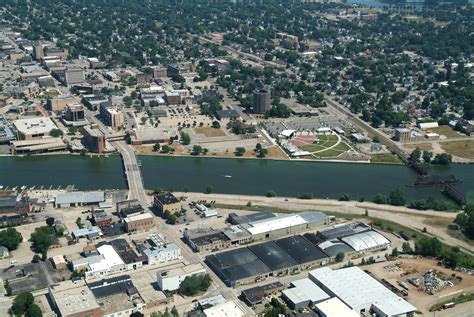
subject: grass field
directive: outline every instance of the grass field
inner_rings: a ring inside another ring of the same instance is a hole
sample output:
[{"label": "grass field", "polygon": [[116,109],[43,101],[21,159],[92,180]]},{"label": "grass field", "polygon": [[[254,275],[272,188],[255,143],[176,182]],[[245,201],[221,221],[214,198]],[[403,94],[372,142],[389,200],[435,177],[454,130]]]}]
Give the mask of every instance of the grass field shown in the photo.
[{"label": "grass field", "polygon": [[381,153],[379,154],[375,154],[371,155],[370,162],[375,163],[380,163],[399,164],[403,164],[403,163],[398,156],[391,153]]},{"label": "grass field", "polygon": [[196,134],[203,134],[207,137],[215,137],[224,136],[226,135],[224,131],[220,128],[216,129],[217,128],[207,127],[197,127],[193,129]]},{"label": "grass field", "polygon": [[469,159],[474,159],[474,140],[468,140],[464,141],[456,141],[439,143],[444,151],[451,154],[462,158]]},{"label": "grass field", "polygon": [[322,136],[318,136],[319,140],[317,143],[312,144],[304,145],[299,148],[303,150],[303,151],[314,152],[323,150],[336,144],[338,140],[337,136],[333,135],[320,135]]},{"label": "grass field", "polygon": [[439,127],[431,129],[429,130],[432,132],[437,133],[441,135],[443,135],[449,138],[455,137],[459,137],[460,135],[455,131],[448,126],[439,126]]},{"label": "grass field", "polygon": [[336,157],[345,152],[349,150],[351,148],[345,143],[342,142],[333,148],[322,152],[321,152],[313,154],[318,157],[328,157],[326,158],[332,157]]}]

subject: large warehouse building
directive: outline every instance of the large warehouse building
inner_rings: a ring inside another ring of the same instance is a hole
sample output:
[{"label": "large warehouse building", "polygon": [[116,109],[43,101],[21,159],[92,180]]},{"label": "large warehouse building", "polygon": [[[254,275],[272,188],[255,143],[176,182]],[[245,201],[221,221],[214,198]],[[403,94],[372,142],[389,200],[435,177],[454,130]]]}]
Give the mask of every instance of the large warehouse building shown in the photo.
[{"label": "large warehouse building", "polygon": [[326,214],[319,212],[303,212],[299,213],[280,216],[246,223],[241,225],[252,235],[253,240],[272,239],[280,238],[281,237],[292,234],[296,234],[303,231],[329,224],[330,218]]},{"label": "large warehouse building", "polygon": [[357,252],[364,253],[364,252],[380,250],[386,249],[390,245],[390,241],[378,232],[372,230],[341,238],[341,240],[347,244]]},{"label": "large warehouse building", "polygon": [[326,267],[314,270],[309,273],[309,278],[329,295],[337,297],[349,307],[362,315],[372,312],[379,316],[385,317],[394,316],[398,317],[413,316],[417,309],[412,305],[392,292],[372,277],[363,271],[358,267],[353,267],[336,270]]},{"label": "large warehouse building", "polygon": [[228,251],[216,254],[206,257],[206,264],[230,287],[251,282],[268,277],[268,276],[271,271],[254,253],[247,248],[242,248],[234,250]]}]

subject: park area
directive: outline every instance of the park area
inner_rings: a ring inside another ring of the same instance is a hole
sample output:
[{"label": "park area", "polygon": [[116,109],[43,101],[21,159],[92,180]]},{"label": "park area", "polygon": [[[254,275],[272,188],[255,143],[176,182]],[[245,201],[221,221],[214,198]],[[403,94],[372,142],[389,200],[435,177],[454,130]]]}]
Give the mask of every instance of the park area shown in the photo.
[{"label": "park area", "polygon": [[312,156],[316,158],[332,158],[337,157],[349,150],[350,148],[342,139],[339,135],[331,134],[326,135],[299,135],[293,138],[291,142],[301,150],[311,153]]}]

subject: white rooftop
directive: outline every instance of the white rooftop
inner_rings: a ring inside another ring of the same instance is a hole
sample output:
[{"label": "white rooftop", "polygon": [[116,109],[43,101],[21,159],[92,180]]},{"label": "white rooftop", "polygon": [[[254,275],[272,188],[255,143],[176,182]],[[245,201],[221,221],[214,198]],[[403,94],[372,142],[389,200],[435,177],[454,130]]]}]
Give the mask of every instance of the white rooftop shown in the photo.
[{"label": "white rooftop", "polygon": [[315,310],[320,313],[325,317],[338,317],[342,316],[347,317],[360,317],[360,314],[356,313],[355,311],[351,309],[340,300],[336,297],[329,299],[315,305]]},{"label": "white rooftop", "polygon": [[67,283],[60,283],[62,284],[66,284],[71,288],[65,289],[67,288],[61,285],[56,289],[55,285],[50,285],[51,292],[55,303],[58,308],[59,312],[64,316],[70,316],[78,314],[82,312],[100,308],[93,294],[87,286],[82,285],[76,285],[72,284],[68,281]]},{"label": "white rooftop", "polygon": [[206,309],[203,311],[206,316],[207,317],[241,317],[245,316],[245,312],[243,310],[236,302],[232,301],[228,301],[228,302]]},{"label": "white rooftop", "polygon": [[15,120],[13,123],[16,129],[21,133],[25,135],[37,135],[48,134],[52,130],[57,128],[53,121],[49,118],[45,117],[34,117],[36,118],[21,119]]},{"label": "white rooftop", "polygon": [[336,296],[348,306],[355,310],[368,306],[376,306],[384,313],[389,316],[400,315],[418,310],[415,307],[389,290],[380,283],[358,267],[353,267],[336,270],[326,267],[314,270],[309,273],[309,278],[315,282],[332,295]]},{"label": "white rooftop", "polygon": [[324,214],[319,212],[303,212],[298,214],[286,215],[268,219],[253,222],[249,222],[245,227],[252,235],[259,234],[272,231],[290,227],[313,222],[322,221],[328,217]]},{"label": "white rooftop", "polygon": [[360,252],[373,248],[387,246],[390,244],[390,241],[381,234],[375,231],[366,231],[353,235],[341,238],[342,242],[343,241],[355,250],[355,251]]},{"label": "white rooftop", "polygon": [[291,283],[294,287],[283,291],[282,293],[295,304],[304,302],[309,301],[313,303],[317,303],[330,298],[330,296],[320,288],[312,281],[308,277],[303,279],[297,280]]},{"label": "white rooftop", "polygon": [[112,245],[103,245],[99,247],[98,246],[97,250],[99,254],[103,255],[105,260],[109,266],[110,267],[114,267],[112,266],[119,265],[124,264],[124,263],[120,257],[114,249]]}]

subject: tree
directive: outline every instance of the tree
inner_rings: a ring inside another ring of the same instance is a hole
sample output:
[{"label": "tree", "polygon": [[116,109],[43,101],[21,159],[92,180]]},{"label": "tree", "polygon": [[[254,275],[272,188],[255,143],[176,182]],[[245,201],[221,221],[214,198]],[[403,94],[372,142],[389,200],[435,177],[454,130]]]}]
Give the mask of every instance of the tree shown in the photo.
[{"label": "tree", "polygon": [[268,154],[268,150],[264,148],[261,148],[258,152],[258,153],[257,157],[262,158],[263,158]]},{"label": "tree", "polygon": [[212,123],[212,127],[216,129],[219,129],[221,126],[219,122],[217,121],[213,121]]},{"label": "tree", "polygon": [[28,308],[26,312],[25,317],[43,317],[42,312],[39,306],[33,303]]},{"label": "tree", "polygon": [[424,149],[422,156],[424,162],[426,163],[430,163],[433,156],[433,153],[429,151],[425,150]]},{"label": "tree", "polygon": [[213,192],[213,188],[212,185],[208,185],[207,184],[205,193],[207,194],[211,194]]},{"label": "tree", "polygon": [[421,151],[419,147],[415,148],[411,153],[410,156],[410,160],[413,162],[418,162],[420,160],[421,156]]},{"label": "tree", "polygon": [[391,253],[391,256],[396,257],[400,256],[399,255],[399,252],[397,248],[394,248]]},{"label": "tree", "polygon": [[[124,104],[128,107],[131,107],[133,103],[133,100],[131,96],[125,96],[124,98],[123,96],[123,100]],[[136,96],[136,93],[135,94]]]},{"label": "tree", "polygon": [[255,151],[260,151],[258,150],[262,149],[262,145],[259,143],[257,143],[255,149]]},{"label": "tree", "polygon": [[172,310],[171,308],[171,313],[173,317],[179,317],[179,313],[175,306],[173,306]]},{"label": "tree", "polygon": [[191,139],[189,134],[185,132],[182,132],[181,135],[181,140],[182,144],[187,145],[189,145],[191,143]]},{"label": "tree", "polygon": [[389,201],[391,205],[397,206],[401,206],[405,205],[406,200],[403,193],[400,189],[396,189],[390,193],[389,197]]},{"label": "tree", "polygon": [[266,112],[266,116],[271,117],[282,118],[286,118],[290,117],[291,113],[291,110],[284,104],[280,104],[282,103],[275,105],[272,108]]},{"label": "tree", "polygon": [[402,252],[406,254],[411,254],[413,251],[411,247],[409,242],[405,241],[407,242],[403,242],[402,247]]},{"label": "tree", "polygon": [[52,129],[49,134],[51,135],[49,136],[55,137],[59,137],[63,136],[63,131],[59,129]]},{"label": "tree", "polygon": [[468,238],[473,239],[474,239],[474,204],[469,204],[465,207],[463,212],[458,214],[455,219],[454,222],[459,225],[461,229]]},{"label": "tree", "polygon": [[437,238],[421,237],[415,241],[415,251],[414,249],[415,254],[417,254],[425,256],[432,256],[436,257],[440,255],[442,250],[442,245],[439,239]]},{"label": "tree", "polygon": [[342,252],[340,252],[336,254],[335,260],[338,262],[342,262],[344,260],[345,254]]},{"label": "tree", "polygon": [[187,296],[193,296],[200,292],[204,292],[210,287],[211,283],[211,279],[209,274],[196,274],[191,276],[187,276],[180,285],[178,292],[179,294]]},{"label": "tree", "polygon": [[42,253],[44,255],[46,254],[49,247],[54,241],[55,238],[51,227],[43,226],[35,229],[35,230],[31,235],[30,240],[32,243],[32,247],[34,251],[38,253]]},{"label": "tree", "polygon": [[271,197],[276,197],[276,193],[273,191],[268,191],[266,195],[266,197],[273,198]]},{"label": "tree", "polygon": [[339,196],[339,201],[350,201],[350,197],[349,194],[345,193],[342,193],[340,197]]},{"label": "tree", "polygon": [[25,315],[30,306],[34,303],[34,299],[33,295],[29,292],[23,292],[18,295],[13,301],[10,311],[13,315],[20,316]]},{"label": "tree", "polygon": [[202,153],[203,152],[203,148],[202,147],[198,145],[194,145],[192,149],[191,155],[198,155]]},{"label": "tree", "polygon": [[372,201],[377,204],[386,204],[387,202],[387,197],[384,195],[379,193],[379,194],[376,195]]},{"label": "tree", "polygon": [[235,150],[235,155],[238,156],[243,156],[246,150],[244,149],[246,148],[241,147],[237,147]]},{"label": "tree", "polygon": [[46,224],[51,227],[53,226],[55,222],[55,218],[53,217],[48,217],[46,220]]},{"label": "tree", "polygon": [[161,153],[169,153],[171,150],[172,149],[169,145],[165,144],[161,149]]},{"label": "tree", "polygon": [[34,263],[38,263],[41,259],[41,257],[37,254],[36,253],[33,257],[31,262]]},{"label": "tree", "polygon": [[452,161],[452,155],[451,155],[447,153],[442,153],[440,154],[436,154],[436,155],[432,162],[433,164],[446,165],[450,164]]},{"label": "tree", "polygon": [[160,150],[160,144],[159,143],[155,143],[153,146],[153,151],[157,152],[158,151]]},{"label": "tree", "polygon": [[8,228],[1,231],[0,232],[0,245],[5,246],[9,251],[16,250],[19,244],[23,239],[22,235],[14,228]]}]

